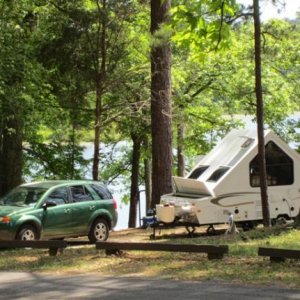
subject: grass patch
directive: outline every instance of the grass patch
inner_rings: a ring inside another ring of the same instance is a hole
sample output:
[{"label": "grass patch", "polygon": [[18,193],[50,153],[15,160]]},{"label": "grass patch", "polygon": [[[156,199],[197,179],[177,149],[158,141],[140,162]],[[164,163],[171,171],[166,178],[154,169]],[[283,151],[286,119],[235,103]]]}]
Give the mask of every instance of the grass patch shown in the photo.
[{"label": "grass patch", "polygon": [[[203,233],[196,234],[194,238],[187,238],[181,234],[175,234],[167,231],[154,242],[161,242],[207,244],[212,244],[216,245],[225,244],[229,245],[229,254],[221,260],[207,260],[207,254],[140,251],[127,251],[121,256],[106,256],[104,252],[97,250],[92,246],[65,249],[63,255],[55,257],[50,257],[47,250],[28,249],[0,251],[0,270],[7,271],[49,272],[60,273],[74,273],[95,272],[102,275],[117,276],[121,275],[132,276],[144,276],[166,278],[182,280],[219,280],[239,283],[273,285],[277,285],[300,288],[300,260],[288,260],[283,263],[270,263],[269,259],[257,256],[257,248],[266,246],[293,249],[300,249],[300,229],[261,228],[256,230],[245,232],[232,236],[220,234],[213,236],[208,236]],[[149,241],[149,233],[145,230],[136,230],[127,235],[119,236],[112,234],[111,239],[126,240],[137,241]]]}]

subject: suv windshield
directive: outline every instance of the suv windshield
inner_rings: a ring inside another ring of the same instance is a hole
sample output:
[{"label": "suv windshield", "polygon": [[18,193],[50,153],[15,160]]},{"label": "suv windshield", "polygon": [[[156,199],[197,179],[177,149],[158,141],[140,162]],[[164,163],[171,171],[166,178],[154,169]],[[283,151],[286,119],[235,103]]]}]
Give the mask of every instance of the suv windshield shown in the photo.
[{"label": "suv windshield", "polygon": [[46,189],[42,188],[30,187],[19,187],[14,189],[5,196],[0,199],[0,205],[19,206],[34,206],[45,192],[46,192]]}]

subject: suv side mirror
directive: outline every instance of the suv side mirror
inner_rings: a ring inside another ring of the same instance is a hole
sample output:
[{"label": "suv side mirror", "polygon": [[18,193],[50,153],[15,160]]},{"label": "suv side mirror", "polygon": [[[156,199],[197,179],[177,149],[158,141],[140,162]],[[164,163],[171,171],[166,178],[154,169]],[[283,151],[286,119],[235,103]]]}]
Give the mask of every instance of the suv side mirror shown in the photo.
[{"label": "suv side mirror", "polygon": [[57,205],[54,201],[48,200],[42,205],[42,206],[44,210],[47,210],[48,207],[53,207]]}]

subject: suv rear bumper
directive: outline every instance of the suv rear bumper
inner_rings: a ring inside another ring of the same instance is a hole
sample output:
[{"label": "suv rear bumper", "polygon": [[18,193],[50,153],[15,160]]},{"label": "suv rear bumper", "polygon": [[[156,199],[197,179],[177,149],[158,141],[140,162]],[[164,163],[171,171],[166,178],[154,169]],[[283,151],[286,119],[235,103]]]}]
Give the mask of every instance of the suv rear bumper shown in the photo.
[{"label": "suv rear bumper", "polygon": [[115,213],[113,216],[113,218],[111,224],[111,229],[112,229],[116,226],[118,219],[118,213],[116,210]]}]

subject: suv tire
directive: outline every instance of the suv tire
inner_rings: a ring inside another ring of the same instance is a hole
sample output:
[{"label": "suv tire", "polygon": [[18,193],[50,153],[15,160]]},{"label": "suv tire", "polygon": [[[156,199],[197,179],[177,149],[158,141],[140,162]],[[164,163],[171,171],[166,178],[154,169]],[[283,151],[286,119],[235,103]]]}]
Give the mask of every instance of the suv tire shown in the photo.
[{"label": "suv tire", "polygon": [[108,237],[109,233],[109,227],[107,221],[102,218],[97,218],[91,227],[90,231],[88,235],[89,240],[92,242],[102,241],[106,241]]},{"label": "suv tire", "polygon": [[22,226],[17,235],[17,240],[38,240],[38,234],[36,228],[31,225],[26,225]]}]

